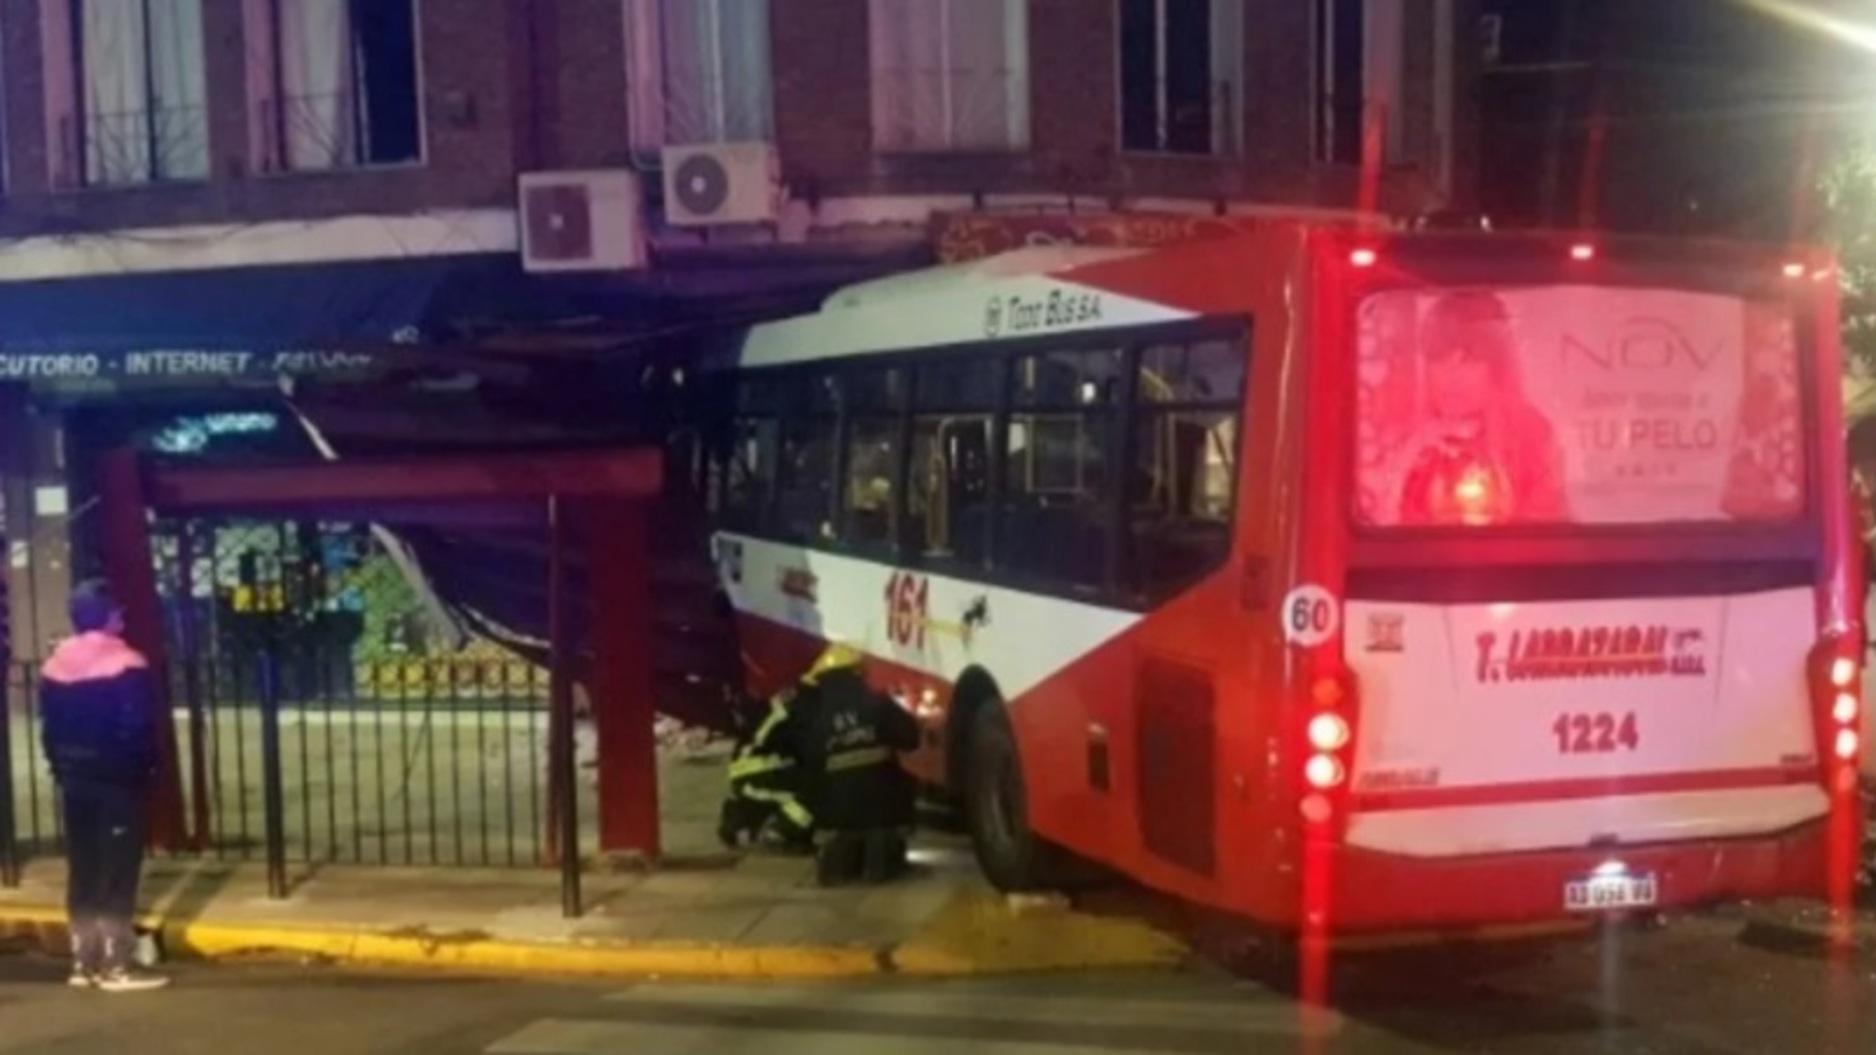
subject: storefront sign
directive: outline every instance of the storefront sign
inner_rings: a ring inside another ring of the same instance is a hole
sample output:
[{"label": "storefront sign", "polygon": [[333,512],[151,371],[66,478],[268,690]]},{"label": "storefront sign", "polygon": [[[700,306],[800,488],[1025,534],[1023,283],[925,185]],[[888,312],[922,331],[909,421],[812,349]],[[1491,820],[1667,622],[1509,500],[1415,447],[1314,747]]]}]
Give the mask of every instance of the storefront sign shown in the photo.
[{"label": "storefront sign", "polygon": [[1047,246],[1078,246],[1120,248],[1155,248],[1188,241],[1229,236],[1246,231],[1253,222],[1247,219],[1160,214],[1050,215],[948,213],[936,215],[932,221],[932,238],[939,261],[948,264],[965,262],[1017,249]]},{"label": "storefront sign", "polygon": [[209,379],[295,375],[356,374],[378,366],[378,357],[368,352],[292,350],[262,352],[213,350],[151,350],[107,353],[85,352],[24,353],[0,351],[0,381],[138,380],[143,379]]}]

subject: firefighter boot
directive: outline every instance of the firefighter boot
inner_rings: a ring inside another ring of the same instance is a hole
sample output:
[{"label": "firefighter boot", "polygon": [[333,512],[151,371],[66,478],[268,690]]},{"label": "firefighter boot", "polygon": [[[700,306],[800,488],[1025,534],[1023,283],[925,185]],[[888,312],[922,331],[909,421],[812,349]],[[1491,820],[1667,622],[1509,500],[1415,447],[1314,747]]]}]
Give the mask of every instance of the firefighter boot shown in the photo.
[{"label": "firefighter boot", "polygon": [[832,887],[850,883],[860,878],[863,870],[865,842],[861,832],[835,832],[820,849],[817,861],[817,881],[821,887]]},{"label": "firefighter boot", "polygon": [[863,882],[870,884],[880,884],[891,880],[903,874],[906,868],[906,843],[902,835],[897,830],[880,828],[867,831],[864,836]]},{"label": "firefighter boot", "polygon": [[717,833],[720,841],[727,849],[738,849],[746,839],[752,842],[767,818],[768,809],[765,804],[732,797],[724,801],[721,809]]}]

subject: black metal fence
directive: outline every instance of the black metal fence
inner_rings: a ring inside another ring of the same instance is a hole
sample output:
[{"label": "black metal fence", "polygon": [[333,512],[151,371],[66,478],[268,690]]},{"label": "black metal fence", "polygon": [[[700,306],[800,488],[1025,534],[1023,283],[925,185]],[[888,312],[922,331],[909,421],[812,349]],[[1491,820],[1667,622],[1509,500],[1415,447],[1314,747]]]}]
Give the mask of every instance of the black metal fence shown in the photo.
[{"label": "black metal fence", "polygon": [[[538,866],[553,860],[548,783],[549,711],[547,672],[519,660],[445,659],[356,664],[323,652],[254,652],[172,664],[170,699],[189,851],[218,859],[263,860],[271,850],[286,862],[381,865]],[[10,798],[11,833],[0,822],[0,860],[60,853],[62,834],[56,789],[40,748],[37,672],[30,664],[15,664],[8,679],[5,756],[0,763],[0,807]],[[577,815],[593,817],[589,803]],[[270,812],[269,791],[279,796]]]},{"label": "black metal fence", "polygon": [[[570,680],[556,707],[548,671],[483,641],[464,640],[437,611],[395,540],[371,525],[312,520],[188,518],[156,520],[151,537],[156,592],[164,617],[168,685],[184,838],[175,851],[222,859],[267,861],[273,893],[284,894],[288,865],[536,866],[561,861],[568,912],[578,912],[578,859],[590,841],[593,788],[576,769]],[[41,752],[37,666],[20,662],[8,670],[0,746],[0,882],[15,882],[20,860],[63,851],[58,794]],[[563,533],[555,528],[553,598],[564,597]]]}]

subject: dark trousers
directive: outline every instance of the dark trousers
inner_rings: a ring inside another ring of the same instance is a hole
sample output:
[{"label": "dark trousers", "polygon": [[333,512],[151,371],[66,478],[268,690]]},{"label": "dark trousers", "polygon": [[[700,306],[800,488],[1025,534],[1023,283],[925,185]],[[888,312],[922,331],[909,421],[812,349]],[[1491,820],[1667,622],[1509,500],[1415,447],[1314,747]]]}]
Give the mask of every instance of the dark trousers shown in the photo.
[{"label": "dark trousers", "polygon": [[905,873],[907,848],[904,832],[894,827],[834,832],[818,851],[817,880],[821,886],[836,886],[858,881],[870,884],[884,883]]},{"label": "dark trousers", "polygon": [[69,866],[67,898],[75,968],[92,973],[130,967],[137,947],[133,924],[144,847],[147,811],[144,788],[84,780],[70,780],[61,785]]}]

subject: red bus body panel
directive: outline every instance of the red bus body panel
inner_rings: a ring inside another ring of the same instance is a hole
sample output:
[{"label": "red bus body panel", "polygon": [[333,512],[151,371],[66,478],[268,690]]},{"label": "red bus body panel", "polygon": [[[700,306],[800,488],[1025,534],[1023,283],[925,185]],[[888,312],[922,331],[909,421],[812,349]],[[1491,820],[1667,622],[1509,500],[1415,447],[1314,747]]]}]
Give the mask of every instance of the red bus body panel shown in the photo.
[{"label": "red bus body panel", "polygon": [[[1353,436],[1352,290],[1359,284],[1350,250],[1388,242],[1355,230],[1274,224],[1247,234],[1074,269],[1077,283],[1206,315],[1250,318],[1251,345],[1232,554],[1219,571],[1011,701],[1032,825],[1044,837],[1164,892],[1292,931],[1355,932],[1525,923],[1562,917],[1561,884],[1596,867],[1608,854],[1591,848],[1443,858],[1410,857],[1355,848],[1341,841],[1347,802],[1336,797],[1334,819],[1312,826],[1301,821],[1308,686],[1343,673],[1341,634],[1312,649],[1286,645],[1278,608],[1293,585],[1314,582],[1343,597],[1351,561],[1350,494]],[[1854,862],[1855,794],[1837,796],[1830,819],[1758,837],[1623,846],[1624,862],[1660,875],[1662,908],[1740,898],[1841,895]],[[1826,293],[1816,300],[1809,392],[1810,482],[1818,533],[1818,632],[1861,635],[1860,557],[1850,524],[1837,378],[1836,298]],[[745,613],[741,620],[754,690],[773,691],[805,669],[822,643],[809,634]],[[870,669],[876,683],[947,709],[954,685],[876,656]],[[908,766],[933,785],[947,778],[945,724],[940,718]],[[1101,731],[1110,781],[1093,787],[1089,761],[1091,730]],[[1746,254],[1777,270],[1780,256]],[[1835,772],[1825,749],[1822,781]],[[1555,239],[1561,257],[1571,240]]]}]

